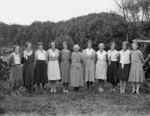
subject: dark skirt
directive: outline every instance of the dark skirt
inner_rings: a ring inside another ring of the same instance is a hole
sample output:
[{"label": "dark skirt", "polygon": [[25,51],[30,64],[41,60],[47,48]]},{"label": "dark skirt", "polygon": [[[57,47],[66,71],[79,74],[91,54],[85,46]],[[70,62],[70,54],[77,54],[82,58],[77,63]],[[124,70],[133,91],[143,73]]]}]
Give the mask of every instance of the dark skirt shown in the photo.
[{"label": "dark skirt", "polygon": [[42,60],[38,60],[36,63],[35,74],[35,83],[48,83],[47,69],[47,66],[46,61]]},{"label": "dark skirt", "polygon": [[122,64],[120,62],[118,70],[118,78],[121,80],[128,81],[129,77],[130,68],[130,64],[124,64],[124,67],[122,69]]},{"label": "dark skirt", "polygon": [[15,88],[19,87],[23,85],[23,79],[22,70],[22,66],[21,65],[17,65],[13,67],[11,67],[10,72],[10,87],[15,87]]},{"label": "dark skirt", "polygon": [[33,86],[34,84],[34,63],[25,63],[23,69],[23,74],[24,86]]},{"label": "dark skirt", "polygon": [[107,74],[107,82],[114,84],[117,84],[119,82],[118,77],[118,62],[116,61],[111,61],[111,63],[108,67]]}]

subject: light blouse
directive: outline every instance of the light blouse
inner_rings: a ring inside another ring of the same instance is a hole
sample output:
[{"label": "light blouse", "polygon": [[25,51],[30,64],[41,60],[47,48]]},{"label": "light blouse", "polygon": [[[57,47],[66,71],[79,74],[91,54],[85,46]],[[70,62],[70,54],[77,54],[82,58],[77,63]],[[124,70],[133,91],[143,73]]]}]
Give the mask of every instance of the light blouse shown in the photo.
[{"label": "light blouse", "polygon": [[47,52],[44,50],[40,51],[42,50],[38,50],[35,52],[35,56],[37,60],[47,60]]},{"label": "light blouse", "polygon": [[116,50],[111,51],[113,50],[109,50],[107,54],[108,54],[108,60],[111,61],[118,61],[119,52]]},{"label": "light blouse", "polygon": [[15,62],[15,65],[20,64],[21,64],[20,57],[20,55],[15,53],[13,53]]},{"label": "light blouse", "polygon": [[130,64],[130,59],[131,51],[130,50],[126,50],[126,51],[121,50],[119,53],[120,57],[120,63],[123,64]]}]

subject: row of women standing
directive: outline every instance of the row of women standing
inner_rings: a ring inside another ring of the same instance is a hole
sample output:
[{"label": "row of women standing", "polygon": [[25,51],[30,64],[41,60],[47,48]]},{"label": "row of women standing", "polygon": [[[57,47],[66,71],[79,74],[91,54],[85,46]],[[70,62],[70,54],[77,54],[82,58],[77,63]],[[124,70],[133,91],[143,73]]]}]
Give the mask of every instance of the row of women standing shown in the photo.
[{"label": "row of women standing", "polygon": [[[111,48],[107,53],[104,49],[104,44],[102,43],[99,44],[99,49],[96,53],[92,46],[92,42],[88,40],[88,48],[79,53],[79,45],[74,45],[74,52],[71,53],[67,48],[67,42],[63,42],[63,50],[59,51],[56,47],[54,42],[51,43],[51,48],[47,51],[43,50],[43,45],[40,41],[38,44],[38,49],[35,53],[31,49],[32,44],[28,41],[25,45],[26,49],[21,56],[19,53],[19,46],[14,46],[14,51],[9,57],[8,63],[10,67],[10,80],[11,84],[15,91],[15,94],[19,94],[18,88],[23,85],[27,88],[28,92],[31,92],[31,88],[35,83],[39,89],[41,82],[43,89],[44,93],[44,87],[46,83],[50,82],[51,88],[51,92],[56,92],[57,81],[61,79],[63,86],[63,92],[68,92],[68,84],[70,83],[71,86],[73,86],[75,91],[78,91],[80,86],[83,86],[85,81],[87,85],[87,89],[91,89],[94,82],[95,82],[95,78],[98,80],[99,92],[104,92],[104,83],[106,80],[112,84],[112,88],[111,91],[116,91],[116,87],[119,79],[120,81],[120,93],[125,93],[126,82],[129,81],[133,83],[133,89],[132,93],[136,93],[139,94],[140,83],[144,81],[144,73],[141,64],[145,62],[143,58],[142,52],[139,51],[137,43],[132,43],[133,49],[132,51],[128,50],[128,43],[124,41],[122,45],[122,49],[119,53],[115,48],[115,42],[111,43]],[[118,66],[118,61],[119,63],[119,69]],[[60,64],[58,63],[60,59]],[[131,65],[131,70],[130,68]]]}]

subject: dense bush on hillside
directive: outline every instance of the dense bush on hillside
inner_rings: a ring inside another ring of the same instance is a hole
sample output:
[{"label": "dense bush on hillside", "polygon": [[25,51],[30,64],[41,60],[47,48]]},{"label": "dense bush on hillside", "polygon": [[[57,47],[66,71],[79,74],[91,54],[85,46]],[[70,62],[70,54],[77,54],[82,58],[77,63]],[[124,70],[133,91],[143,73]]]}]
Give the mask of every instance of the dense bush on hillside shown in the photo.
[{"label": "dense bush on hillside", "polygon": [[[141,35],[146,37],[149,38],[150,36],[150,26],[148,25],[150,22],[146,22],[142,25],[138,25],[136,28],[131,22],[126,22],[123,17],[114,13],[102,13],[98,14],[90,14],[86,16],[83,16],[71,19],[67,21],[61,21],[57,23],[49,22],[50,21],[44,22],[40,22],[36,21],[34,22],[30,25],[19,25],[15,24],[9,25],[4,23],[0,23],[0,46],[10,46],[15,44],[24,45],[26,41],[30,41],[34,43],[32,44],[35,44],[40,41],[41,41],[45,44],[45,48],[47,49],[50,42],[54,41],[58,42],[58,47],[61,48],[61,43],[65,40],[69,41],[71,49],[72,45],[77,43],[82,47],[80,48],[85,48],[87,40],[92,39],[94,43],[94,48],[97,49],[97,47],[98,43],[103,42],[106,44],[106,49],[108,49],[108,43],[110,43],[110,41],[116,41],[118,46],[117,45],[118,50],[121,46],[121,42],[126,39],[127,34],[127,30],[128,30],[128,38],[130,43],[134,38],[139,38],[142,36]],[[130,23],[130,28],[127,29],[127,25],[129,24]]]},{"label": "dense bush on hillside", "polygon": [[[1,29],[0,36],[1,46],[8,46],[16,44],[24,45],[26,41],[30,41],[34,43],[35,44],[40,41],[44,43],[46,48],[47,48],[50,42],[54,41],[58,42],[58,45],[60,45],[62,41],[67,39],[69,42],[71,47],[73,46],[72,45],[77,43],[82,47],[80,48],[85,48],[87,40],[92,39],[94,43],[94,48],[98,49],[97,48],[97,46],[99,42],[103,42],[107,44],[111,41],[115,40],[118,44],[118,48],[120,48],[120,43],[124,40],[126,39],[126,23],[127,23],[123,18],[122,16],[112,13],[102,13],[98,14],[90,14],[86,16],[79,17],[66,21],[62,21],[57,23],[49,22],[34,22],[30,25],[20,25],[14,24],[10,25],[2,23],[0,23],[0,31]],[[106,48],[107,50],[107,45]]]}]

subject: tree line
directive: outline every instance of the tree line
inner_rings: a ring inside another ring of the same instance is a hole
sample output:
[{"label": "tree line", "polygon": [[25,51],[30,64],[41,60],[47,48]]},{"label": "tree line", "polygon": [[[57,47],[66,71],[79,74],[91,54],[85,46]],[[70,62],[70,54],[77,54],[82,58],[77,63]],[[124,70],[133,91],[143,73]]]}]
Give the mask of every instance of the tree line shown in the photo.
[{"label": "tree line", "polygon": [[[112,12],[108,13],[102,12],[104,13],[100,13],[96,14],[96,13],[78,17],[65,21],[61,21],[57,23],[51,22],[50,21],[44,22],[36,21],[29,25],[7,24],[6,24],[2,22],[0,24],[0,46],[2,47],[7,46],[9,47],[15,45],[13,44],[18,44],[22,46],[24,46],[25,42],[29,41],[33,43],[34,45],[38,42],[43,42],[46,50],[49,46],[50,41],[55,41],[57,44],[59,49],[63,48],[62,47],[61,45],[63,41],[68,41],[70,50],[74,44],[79,44],[82,50],[86,47],[86,44],[89,39],[93,41],[93,45],[94,49],[98,49],[97,45],[101,42],[105,43],[105,47],[106,51],[109,47],[109,43],[114,40],[117,44],[117,49],[120,49],[122,41],[128,40],[130,42],[134,39],[138,38],[145,39],[149,38],[150,34],[150,21],[143,21],[143,23],[140,23],[140,21],[134,22],[128,21],[122,16],[118,14]],[[136,22],[136,27],[135,25]]]}]

